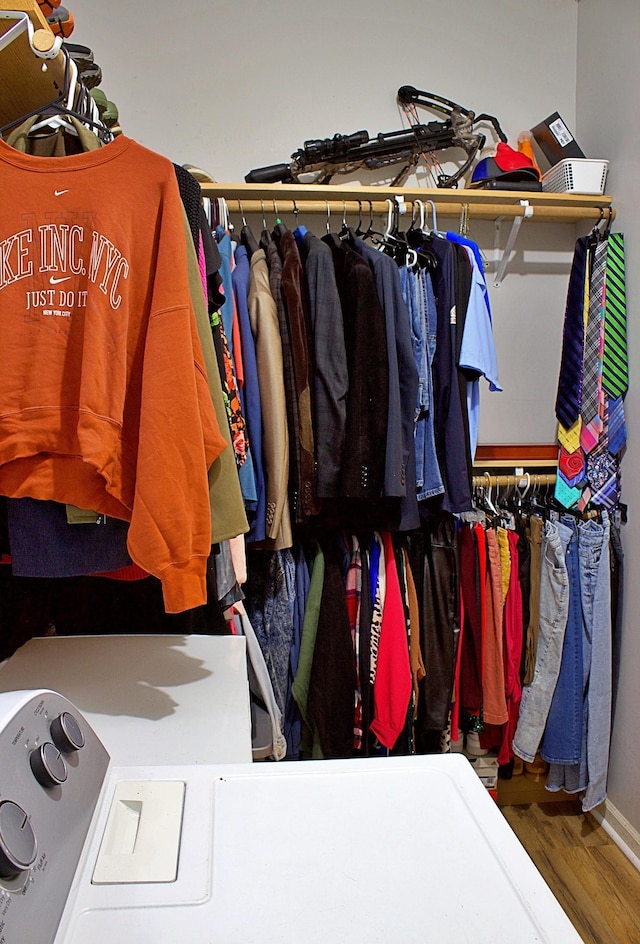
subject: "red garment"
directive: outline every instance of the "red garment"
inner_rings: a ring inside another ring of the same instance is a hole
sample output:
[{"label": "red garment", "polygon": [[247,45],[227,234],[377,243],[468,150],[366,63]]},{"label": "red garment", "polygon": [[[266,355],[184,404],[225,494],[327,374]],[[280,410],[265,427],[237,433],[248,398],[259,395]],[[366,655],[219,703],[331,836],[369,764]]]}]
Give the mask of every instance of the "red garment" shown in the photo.
[{"label": "red garment", "polygon": [[172,163],[122,135],[104,148],[60,158],[45,158],[19,153],[0,140],[2,199],[0,210],[0,351],[0,494],[69,503],[129,521],[128,549],[133,561],[162,581],[166,611],[180,611],[206,603],[206,569],[211,540],[208,469],[225,447],[213,407],[190,295],[182,203]]},{"label": "red garment", "polygon": [[457,740],[457,735],[460,728],[460,719],[461,699],[460,690],[462,645],[464,645],[465,625],[465,610],[462,590],[460,587],[460,626],[454,678],[450,727],[452,740]]},{"label": "red garment", "polygon": [[92,576],[101,577],[127,582],[132,582],[148,578],[150,575],[135,564],[131,564],[119,569],[107,572],[93,574]]},{"label": "red garment", "polygon": [[391,535],[386,532],[382,534],[385,559],[386,590],[373,695],[374,715],[370,728],[383,746],[389,749],[393,748],[407,721],[407,715],[412,689],[412,680],[405,613]]},{"label": "red garment", "polygon": [[483,614],[482,599],[480,591],[481,581],[486,575],[480,573],[480,564],[477,544],[479,540],[484,545],[485,537],[483,531],[480,535],[469,525],[461,524],[458,534],[459,560],[461,597],[464,604],[466,616],[466,632],[459,644],[460,677],[459,698],[463,709],[470,713],[479,714],[483,704],[482,669]]},{"label": "red garment", "polygon": [[232,333],[233,353],[234,365],[238,388],[241,389],[244,387],[244,366],[242,352],[242,340],[239,323],[235,293],[233,296],[233,312]]}]

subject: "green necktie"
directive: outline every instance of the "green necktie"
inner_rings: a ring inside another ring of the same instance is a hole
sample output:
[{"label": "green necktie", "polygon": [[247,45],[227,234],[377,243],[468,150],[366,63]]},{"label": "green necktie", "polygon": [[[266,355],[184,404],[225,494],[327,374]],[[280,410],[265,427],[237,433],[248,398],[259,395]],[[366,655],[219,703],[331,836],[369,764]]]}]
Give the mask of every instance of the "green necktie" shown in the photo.
[{"label": "green necktie", "polygon": [[602,386],[608,395],[614,399],[625,394],[628,387],[627,323],[626,316],[624,241],[623,234],[618,233],[609,235],[606,262],[606,294]]}]

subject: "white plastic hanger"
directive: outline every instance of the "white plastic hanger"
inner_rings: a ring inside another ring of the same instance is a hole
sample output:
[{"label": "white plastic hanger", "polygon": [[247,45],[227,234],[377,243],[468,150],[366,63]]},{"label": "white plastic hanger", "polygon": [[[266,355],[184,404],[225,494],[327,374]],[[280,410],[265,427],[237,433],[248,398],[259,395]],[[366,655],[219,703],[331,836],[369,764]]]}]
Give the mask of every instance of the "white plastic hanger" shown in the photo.
[{"label": "white plastic hanger", "polygon": [[432,213],[432,223],[431,232],[435,234],[438,232],[437,221],[436,208],[435,204],[433,200],[426,200],[425,203],[431,207]]},{"label": "white plastic hanger", "polygon": [[[72,133],[77,134],[76,130],[70,122],[64,112],[59,113],[55,112],[47,116],[32,126],[29,132],[34,132],[42,128],[46,127],[54,129],[59,128],[64,128]],[[74,106],[78,80],[78,72],[76,63],[70,56],[67,63],[68,75],[68,91],[67,98],[61,107],[70,111],[74,111]]]}]

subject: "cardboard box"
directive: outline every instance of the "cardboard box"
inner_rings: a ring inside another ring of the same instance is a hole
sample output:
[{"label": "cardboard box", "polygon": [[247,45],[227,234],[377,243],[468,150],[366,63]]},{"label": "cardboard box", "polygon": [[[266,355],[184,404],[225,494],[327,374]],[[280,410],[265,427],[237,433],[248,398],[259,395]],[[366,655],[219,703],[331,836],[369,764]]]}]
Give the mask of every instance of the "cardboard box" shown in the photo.
[{"label": "cardboard box", "polygon": [[554,113],[531,129],[531,133],[544,155],[552,166],[567,158],[584,158],[585,155],[572,134],[558,112]]},{"label": "cardboard box", "polygon": [[482,756],[474,756],[465,753],[465,755],[473,767],[476,773],[485,787],[490,790],[497,788],[498,774],[498,768],[497,755],[492,753]]}]

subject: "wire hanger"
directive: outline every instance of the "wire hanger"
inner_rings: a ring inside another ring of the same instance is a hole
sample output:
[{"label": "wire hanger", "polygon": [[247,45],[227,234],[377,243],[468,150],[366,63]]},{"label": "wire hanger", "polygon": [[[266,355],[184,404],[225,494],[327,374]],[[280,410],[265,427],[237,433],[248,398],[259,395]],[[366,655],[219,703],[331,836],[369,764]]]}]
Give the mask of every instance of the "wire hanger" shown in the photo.
[{"label": "wire hanger", "polygon": [[264,200],[260,200],[262,215],[262,229],[260,239],[260,246],[266,250],[267,246],[271,241],[271,233],[267,225],[264,204]]},{"label": "wire hanger", "polygon": [[[347,212],[346,201],[343,201],[343,205],[342,226],[338,236],[341,241],[346,242],[352,246],[355,240],[360,234],[347,224]],[[361,203],[358,201],[360,205],[360,221],[361,219]]]},{"label": "wire hanger", "polygon": [[63,87],[58,97],[54,100],[39,106],[0,127],[0,136],[7,130],[21,123],[34,116],[47,116],[47,120],[35,124],[29,131],[32,132],[48,125],[52,127],[62,127],[77,130],[64,119],[72,117],[93,130],[103,143],[110,143],[114,138],[112,132],[99,118],[95,120],[95,111],[91,116],[79,110],[76,106],[78,99],[78,90],[84,88],[79,81],[78,76],[77,65],[63,45],[60,50],[65,60]]},{"label": "wire hanger", "polygon": [[469,204],[465,203],[461,205],[460,219],[459,226],[459,235],[466,237],[468,233],[469,223]]},{"label": "wire hanger", "polygon": [[382,235],[384,240],[385,239],[392,235],[392,231],[393,227],[395,206],[393,200],[386,198],[387,210],[387,219],[385,228]]},{"label": "wire hanger", "polygon": [[274,237],[278,240],[288,231],[287,227],[281,219],[275,198],[272,199],[275,217],[274,232]]},{"label": "wire hanger", "polygon": [[368,200],[369,206],[369,220],[367,229],[361,238],[366,239],[370,238],[374,233],[374,222],[373,201]]},{"label": "wire hanger", "polygon": [[[423,233],[425,226],[425,211],[424,202],[420,199],[415,199],[412,204],[412,218],[410,228],[411,231],[416,229]],[[415,208],[417,207],[419,212],[418,220],[418,224],[416,227],[416,219]]]},{"label": "wire hanger", "polygon": [[238,204],[242,222],[242,225],[240,233],[240,242],[246,249],[250,259],[255,251],[259,248],[254,235],[246,219],[242,202],[238,199]]}]

